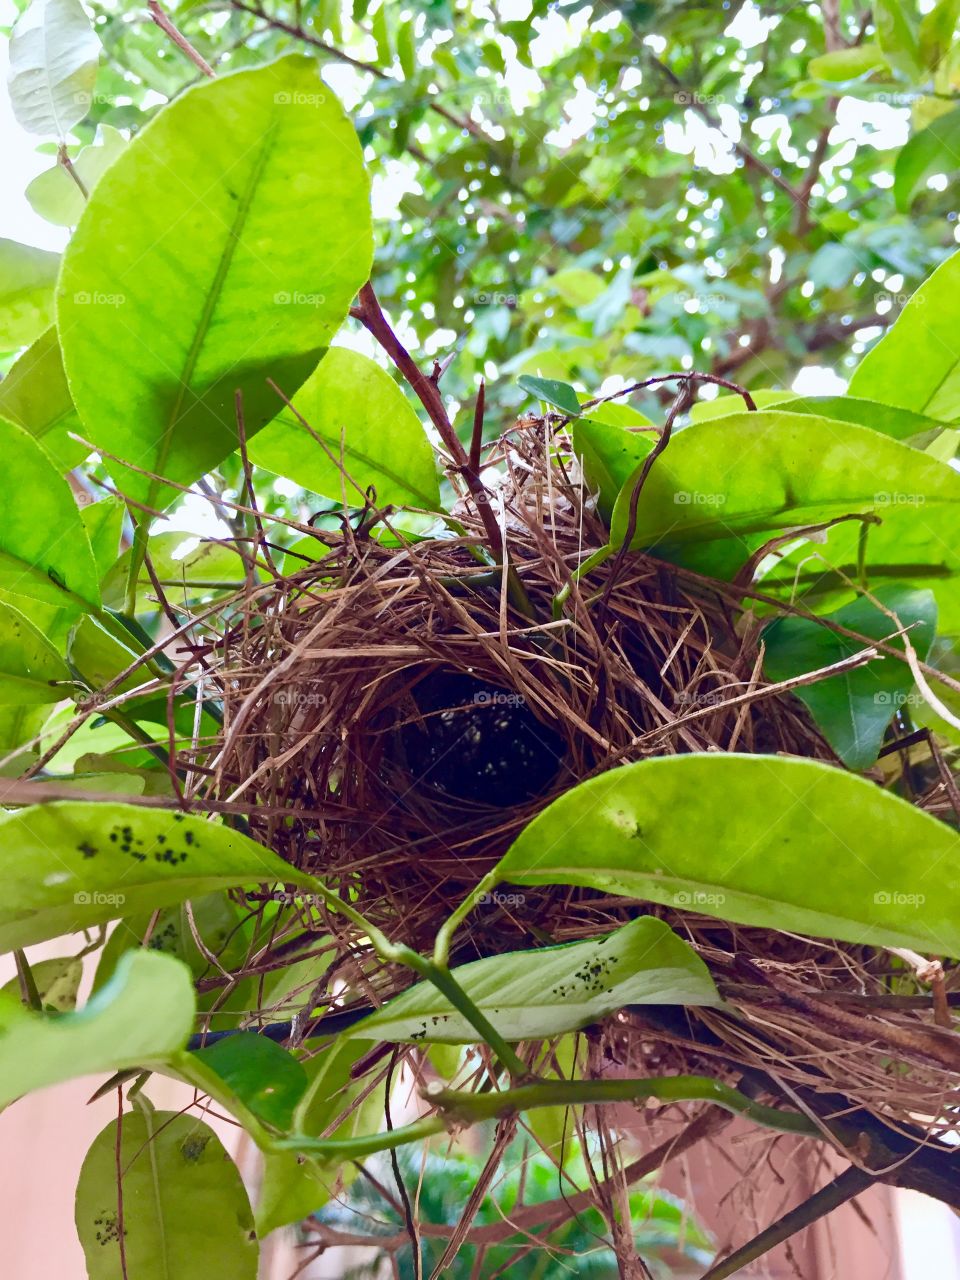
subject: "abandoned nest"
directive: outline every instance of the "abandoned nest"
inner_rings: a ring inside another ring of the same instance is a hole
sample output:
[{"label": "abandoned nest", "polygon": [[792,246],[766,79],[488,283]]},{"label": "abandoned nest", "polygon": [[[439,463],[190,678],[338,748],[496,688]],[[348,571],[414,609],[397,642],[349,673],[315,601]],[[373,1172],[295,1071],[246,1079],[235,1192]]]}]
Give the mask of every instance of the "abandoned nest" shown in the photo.
[{"label": "abandoned nest", "polygon": [[[476,505],[461,497],[454,509],[458,526],[418,540],[396,531],[389,515],[370,510],[356,528],[344,520],[340,533],[318,533],[317,560],[250,587],[242,602],[225,605],[214,638],[195,649],[223,697],[224,727],[219,741],[195,745],[182,762],[209,800],[243,810],[252,835],[294,865],[316,874],[393,939],[427,950],[443,922],[535,814],[575,783],[625,762],[663,754],[710,751],[789,754],[842,766],[795,697],[761,680],[757,625],[729,589],[638,553],[610,561],[576,581],[572,572],[608,538],[567,448],[551,438],[543,420],[525,420],[497,445],[502,482],[491,494],[512,574],[475,556],[489,545]],[[951,1111],[960,1054],[932,1021],[930,995],[885,952],[750,928],[578,888],[526,889],[521,909],[505,894],[483,904],[460,928],[456,960],[602,934],[645,910],[660,915],[701,953],[728,1002],[723,1009],[690,1009],[666,1022],[640,1010],[622,1012],[596,1031],[612,1070],[625,1065],[634,1073],[704,1072],[736,1082],[753,1070],[793,1091],[839,1095],[895,1127],[921,1124],[931,1136],[958,1126]],[[308,1010],[331,999],[338,982],[358,976],[379,1001],[410,981],[410,973],[380,971],[366,943],[318,907],[286,906],[288,929],[277,929],[277,959],[304,921],[337,944],[324,983],[303,989]],[[554,618],[554,600],[565,590],[565,604]]]}]

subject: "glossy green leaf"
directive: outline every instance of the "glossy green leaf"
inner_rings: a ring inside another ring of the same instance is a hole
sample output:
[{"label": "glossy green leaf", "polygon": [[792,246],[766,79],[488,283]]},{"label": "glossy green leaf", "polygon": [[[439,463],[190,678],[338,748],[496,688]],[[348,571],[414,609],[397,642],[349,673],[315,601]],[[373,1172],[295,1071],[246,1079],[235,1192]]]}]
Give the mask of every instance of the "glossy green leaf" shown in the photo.
[{"label": "glossy green leaf", "polygon": [[0,870],[5,888],[0,908],[0,950],[7,950],[71,932],[144,909],[155,909],[224,887],[278,881],[295,884],[310,882],[269,850],[225,826],[175,812],[145,809],[129,805],[70,801],[35,806],[0,818]]},{"label": "glossy green leaf", "polygon": [[895,166],[894,192],[898,209],[902,212],[907,211],[919,189],[934,174],[954,175],[960,167],[960,106],[936,118],[924,128],[913,134],[898,154]]},{"label": "glossy green leaf", "polygon": [[83,604],[98,608],[100,601],[97,566],[72,491],[42,447],[23,429],[0,419],[0,455],[4,459],[0,478],[0,505],[4,514],[0,524],[0,592],[22,596],[56,605]]},{"label": "glossy green leaf", "polygon": [[575,452],[580,461],[588,488],[598,495],[598,509],[605,520],[609,520],[618,494],[632,473],[652,449],[657,439],[657,433],[632,431],[590,418],[579,418],[573,424],[572,439]]},{"label": "glossy green leaf", "polygon": [[289,1129],[295,1108],[305,1092],[308,1081],[303,1065],[290,1053],[265,1036],[249,1031],[232,1035],[194,1053],[194,1057],[220,1077],[226,1085],[258,1119],[278,1129]]},{"label": "glossy green leaf", "polygon": [[80,1076],[140,1066],[147,1061],[181,1049],[191,1032],[194,1009],[194,997],[188,969],[177,961],[145,951],[124,956],[111,982],[79,1011],[55,1016],[25,1009],[19,999],[10,995],[0,996],[0,1106],[4,1106],[31,1091]]},{"label": "glossy green leaf", "polygon": [[878,44],[866,42],[861,44],[834,50],[811,59],[808,65],[808,73],[814,78],[831,82],[844,82],[864,76],[875,70],[888,67],[888,59]]},{"label": "glossy green leaf", "polygon": [[579,417],[581,413],[580,401],[574,389],[568,384],[557,380],[528,375],[523,375],[518,378],[518,385],[532,396],[556,408],[569,417],[574,418]]},{"label": "glossy green leaf", "polygon": [[777,409],[784,412],[810,414],[835,421],[841,421],[865,426],[897,440],[906,440],[913,436],[942,429],[943,424],[922,414],[878,402],[843,395],[837,396],[783,398],[776,402]]},{"label": "glossy green leaf", "polygon": [[953,253],[915,292],[888,333],[870,350],[855,370],[849,386],[850,394],[923,413],[941,422],[952,423],[960,419],[960,353],[956,341],[957,326],[960,322],[960,253]]},{"label": "glossy green leaf", "polygon": [[[363,506],[365,488],[374,485],[378,503],[435,508],[440,504],[436,460],[419,418],[396,382],[374,360],[348,349],[333,347],[294,398],[293,404],[319,441],[287,409],[250,444],[249,455],[257,465],[295,481],[309,491],[355,506]],[[339,466],[341,456],[346,476]]]},{"label": "glossy green leaf", "polygon": [[54,308],[54,289],[60,260],[58,254],[6,239],[0,239],[0,348],[10,349],[33,342],[52,322]]},{"label": "glossy green leaf", "polygon": [[916,10],[911,0],[875,0],[871,10],[880,47],[893,67],[902,72],[911,82],[922,78],[923,69],[921,65],[917,32],[914,17]]},{"label": "glossy green leaf", "polygon": [[41,443],[62,471],[70,470],[84,459],[90,452],[85,446],[70,438],[69,432],[82,435],[82,428],[68,388],[56,327],[50,325],[14,363],[0,384],[0,416],[22,428]]},{"label": "glossy green leaf", "polygon": [[96,79],[101,45],[79,0],[32,0],[14,26],[9,45],[9,91],[15,117],[21,126],[29,132],[63,138],[89,111]]},{"label": "glossy green leaf", "polygon": [[70,687],[71,675],[61,655],[40,630],[33,625],[23,613],[8,604],[0,602],[0,705],[25,706],[63,701],[73,691]]},{"label": "glossy green leaf", "polygon": [[919,49],[921,60],[925,66],[931,70],[936,70],[950,50],[954,33],[960,18],[960,0],[937,0],[933,7],[921,20],[919,30]]},{"label": "glossy green leaf", "polygon": [[[690,407],[690,421],[697,423],[720,417],[743,413],[747,409],[742,395],[735,393],[719,394],[711,400],[699,400]],[[758,409],[768,408],[794,397],[793,392],[766,388],[751,391],[751,397]]]},{"label": "glossy green leaf", "polygon": [[[863,770],[875,763],[886,730],[896,710],[907,702],[915,681],[907,663],[886,656],[863,666],[795,690],[840,758],[850,769]],[[838,634],[809,619],[784,616],[774,622],[762,632],[765,646],[764,675],[772,681],[780,681],[828,666],[864,649],[864,643]],[[889,585],[876,589],[876,599],[899,618],[921,660],[926,659],[936,628],[937,608],[932,592]],[[889,639],[897,626],[869,598],[861,597],[824,618],[870,639],[887,640],[903,652],[903,642]]]},{"label": "glossy green leaf", "polygon": [[236,1280],[257,1280],[259,1251],[253,1229],[252,1210],[239,1172],[212,1128],[190,1114],[157,1111],[144,1104],[122,1116],[119,1156],[123,1174],[123,1263],[119,1246],[117,1174],[117,1119],[100,1132],[84,1159],[76,1194],[76,1225],[86,1259],[88,1280],[209,1280],[216,1275]]},{"label": "glossy green leaf", "polygon": [[[355,132],[310,58],[293,55],[271,64],[220,77],[184,92],[146,126],[100,180],[64,257],[57,295],[59,326],[70,387],[89,439],[120,458],[187,485],[237,448],[236,395],[242,394],[245,433],[249,439],[277,413],[282,401],[267,379],[292,396],[316,364],[369,272],[371,257],[369,188]],[[153,507],[171,500],[172,491],[138,473],[110,464],[125,492]],[[293,207],[311,208],[313,217],[290,220]],[[123,361],[112,354],[122,344]]]},{"label": "glossy green leaf", "polygon": [[554,802],[527,826],[495,869],[499,881],[517,884],[575,884],[655,902],[728,921],[869,945],[906,947],[938,955],[960,956],[960,835],[950,827],[856,775],[820,763],[769,756],[716,754],[659,757],[618,768],[580,784]]},{"label": "glossy green leaf", "polygon": [[[66,1013],[75,1007],[83,972],[83,960],[77,956],[66,956],[41,960],[31,964],[31,973],[44,1010]],[[19,978],[13,978],[3,986],[2,993],[13,997],[26,1004],[22,997]]]},{"label": "glossy green leaf", "polygon": [[[867,560],[893,565],[928,560],[939,576],[942,559],[954,552],[936,532],[938,519],[960,515],[960,476],[949,467],[909,447],[862,427],[776,409],[725,417],[696,425],[679,433],[651,469],[640,502],[633,546],[719,577],[732,576],[754,550],[776,531],[828,520],[853,513],[910,513],[914,539],[897,546],[884,539],[884,526],[870,529]],[[611,543],[618,546],[625,536],[634,480],[631,476],[618,498],[611,524]]]},{"label": "glossy green leaf", "polygon": [[[55,225],[73,227],[78,224],[85,207],[86,199],[75,181],[61,164],[56,164],[33,179],[26,188],[25,195],[32,208],[41,217]],[[97,143],[82,147],[72,162],[73,169],[89,196],[104,173],[128,145],[120,131],[101,123]]]},{"label": "glossy green leaf", "polygon": [[[701,1005],[720,1001],[708,970],[699,956],[660,919],[644,915],[606,936],[572,944],[492,956],[459,967],[452,972],[459,985],[505,1038],[514,1041],[553,1036],[580,1028],[628,1004],[662,1003]],[[435,987],[423,981],[396,997],[349,1032],[355,1038],[391,1041],[474,1043],[478,1033]],[[522,916],[522,897],[517,909]]]}]

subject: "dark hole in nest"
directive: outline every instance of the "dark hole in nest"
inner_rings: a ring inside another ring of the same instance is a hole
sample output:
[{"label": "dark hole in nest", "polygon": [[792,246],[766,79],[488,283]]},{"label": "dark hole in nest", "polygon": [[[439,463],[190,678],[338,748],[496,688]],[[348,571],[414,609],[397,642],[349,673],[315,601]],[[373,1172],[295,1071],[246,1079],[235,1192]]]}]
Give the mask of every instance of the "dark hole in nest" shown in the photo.
[{"label": "dark hole in nest", "polygon": [[467,672],[441,668],[430,671],[410,690],[411,714],[397,726],[394,739],[394,756],[418,785],[432,788],[456,799],[503,808],[516,806],[544,793],[557,778],[567,748],[563,737],[536,717],[521,694],[495,685]]}]

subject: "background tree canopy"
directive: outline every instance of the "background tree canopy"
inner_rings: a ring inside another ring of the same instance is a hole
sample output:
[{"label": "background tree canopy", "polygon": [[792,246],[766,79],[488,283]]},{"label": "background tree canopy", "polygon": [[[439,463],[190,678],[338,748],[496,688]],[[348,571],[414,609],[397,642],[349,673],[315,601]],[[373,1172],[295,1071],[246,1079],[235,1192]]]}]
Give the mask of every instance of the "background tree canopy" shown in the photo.
[{"label": "background tree canopy", "polygon": [[[588,391],[672,369],[707,369],[753,387],[789,387],[805,365],[826,366],[847,379],[858,355],[892,322],[906,298],[956,242],[955,190],[949,181],[959,164],[958,52],[951,42],[956,3],[788,3],[565,3],[512,0],[499,4],[284,2],[187,3],[173,13],[184,34],[217,70],[238,69],[295,49],[318,53],[325,78],[354,116],[373,178],[378,294],[411,346],[441,358],[457,353],[444,378],[445,393],[459,400],[473,394],[479,375],[489,380],[499,427],[526,401],[514,378],[525,372],[574,382]],[[135,129],[200,75],[135,3],[91,4],[105,53],[85,117],[74,130],[81,143],[109,149],[123,145],[116,131]],[[41,213],[68,222],[75,195],[61,173],[33,184],[30,200]],[[79,164],[94,173],[97,152],[86,150]],[[800,388],[839,389],[824,378]]]}]

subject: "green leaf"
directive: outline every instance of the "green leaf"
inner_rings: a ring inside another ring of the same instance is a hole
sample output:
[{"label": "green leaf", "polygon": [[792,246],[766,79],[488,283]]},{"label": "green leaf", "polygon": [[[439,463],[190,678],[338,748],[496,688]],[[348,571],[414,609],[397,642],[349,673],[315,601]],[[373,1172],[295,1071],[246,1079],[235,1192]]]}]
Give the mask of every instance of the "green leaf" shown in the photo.
[{"label": "green leaf", "polygon": [[407,18],[398,23],[397,36],[397,53],[405,80],[411,80],[415,78],[417,71],[417,52],[413,18]]},{"label": "green leaf", "polygon": [[[309,57],[291,56],[266,66],[227,75],[188,90],[155,117],[103,175],[65,254],[56,298],[64,360],[74,399],[90,440],[119,457],[179,483],[190,484],[237,448],[236,397],[240,392],[248,439],[275,415],[282,402],[267,379],[291,396],[315,366],[369,272],[372,249],[368,182],[355,132]],[[171,500],[172,491],[138,473],[110,464],[125,493],[153,507]],[[290,218],[295,206],[315,211],[310,218]],[[125,358],[114,358],[121,343]]]},{"label": "green leaf", "polygon": [[8,995],[0,996],[0,1106],[5,1106],[28,1092],[80,1076],[141,1066],[146,1062],[181,1049],[191,1032],[194,1010],[193,988],[187,968],[171,958],[144,951],[131,953],[122,959],[112,980],[79,1011],[60,1015],[44,1014],[25,1009],[18,998]]},{"label": "green leaf", "polygon": [[[691,422],[698,423],[720,417],[743,413],[746,407],[743,397],[736,393],[718,395],[713,400],[698,400],[690,409]],[[768,408],[793,398],[793,393],[789,391],[770,389],[751,390],[751,397],[758,409]]]},{"label": "green leaf", "polygon": [[[68,1012],[75,1007],[83,972],[83,961],[78,955],[41,960],[31,964],[31,972],[44,1009],[59,1012]],[[2,992],[23,1002],[18,977],[3,985]]]},{"label": "green leaf", "polygon": [[585,480],[591,492],[598,493],[598,509],[604,520],[609,521],[618,494],[629,477],[652,449],[657,439],[657,433],[653,431],[640,433],[589,418],[579,418],[573,423],[572,438],[574,450],[581,463]]},{"label": "green leaf", "polygon": [[9,45],[9,91],[14,114],[20,125],[28,132],[64,138],[88,113],[96,80],[101,45],[79,0],[33,0],[14,26]]},{"label": "green leaf", "polygon": [[[849,769],[865,770],[876,761],[887,728],[897,708],[906,701],[915,681],[908,665],[887,656],[863,666],[795,690],[836,752]],[[780,681],[822,668],[862,650],[865,644],[831,631],[813,620],[796,617],[781,617],[764,630],[764,673],[769,680]],[[889,584],[876,590],[876,599],[898,616],[921,660],[926,660],[936,627],[937,610],[933,593]],[[888,640],[896,628],[891,619],[866,597],[861,597],[824,618],[874,640]],[[890,640],[896,649],[904,650],[903,640]]]},{"label": "green leaf", "polygon": [[51,324],[54,308],[54,290],[60,260],[58,254],[6,239],[0,239],[0,348],[12,349],[32,342]]},{"label": "green leaf", "polygon": [[[397,383],[374,360],[345,348],[331,348],[293,400],[293,406],[323,443],[317,442],[289,409],[283,412],[249,446],[250,457],[257,465],[292,480],[312,492],[355,506],[363,506],[365,488],[374,485],[379,503],[435,509],[440,504],[435,456],[419,419]],[[341,453],[347,476],[339,469]]]},{"label": "green leaf", "polygon": [[913,19],[902,0],[875,0],[872,11],[880,47],[893,67],[898,70],[912,82],[921,80],[923,76],[917,33]]},{"label": "green leaf", "polygon": [[56,327],[50,325],[15,362],[0,383],[0,416],[22,428],[42,443],[61,471],[66,472],[85,459],[90,450],[69,437],[69,433],[82,434],[82,426],[75,410],[66,379]]},{"label": "green leaf", "polygon": [[23,706],[60,702],[70,695],[71,674],[60,654],[40,630],[34,626],[24,614],[10,605],[0,601],[0,705]]},{"label": "green leaf", "polygon": [[259,1248],[254,1234],[251,1207],[238,1170],[212,1128],[188,1114],[159,1111],[143,1105],[121,1117],[119,1159],[122,1170],[124,1266],[120,1256],[117,1177],[117,1119],[100,1132],[85,1158],[77,1188],[75,1221],[86,1259],[88,1280],[209,1280],[212,1275],[237,1280],[257,1280]]},{"label": "green leaf", "polygon": [[842,395],[834,396],[785,398],[778,401],[776,407],[783,412],[810,414],[835,421],[842,421],[865,426],[897,440],[906,440],[923,432],[941,431],[943,424],[922,414],[873,401]]},{"label": "green leaf", "polygon": [[216,1073],[252,1114],[262,1121],[277,1129],[286,1130],[290,1128],[295,1108],[306,1090],[308,1081],[303,1065],[291,1054],[266,1037],[251,1031],[229,1036],[193,1054],[202,1064]]},{"label": "green leaf", "polygon": [[[236,590],[245,582],[247,573],[246,565],[233,544],[216,541],[203,541],[183,555],[182,550],[193,540],[191,535],[181,532],[155,534],[149,539],[148,554],[157,577],[169,598],[178,604],[203,596],[213,596],[224,590]],[[112,608],[123,608],[131,554],[128,549],[111,565],[102,584],[104,599]],[[141,569],[138,580],[138,599],[146,607],[148,602],[156,599],[156,592],[145,564]]]},{"label": "green leaf", "polygon": [[[86,200],[77,183],[59,162],[32,180],[25,190],[27,200],[38,215],[55,225],[73,227],[78,224],[85,207]],[[72,162],[72,167],[89,196],[104,173],[127,146],[127,141],[117,129],[101,123],[98,142],[81,148]]]},{"label": "green leaf", "polygon": [[933,9],[921,19],[919,30],[919,54],[924,65],[934,72],[950,51],[953,37],[960,15],[960,0],[938,0]]},{"label": "green leaf", "polygon": [[953,253],[915,292],[888,333],[869,351],[854,372],[849,387],[850,394],[923,413],[941,422],[952,423],[960,419],[960,351],[957,347],[956,334],[960,318],[960,253]]},{"label": "green leaf", "polygon": [[287,865],[269,850],[225,826],[175,812],[148,810],[132,805],[70,801],[35,806],[0,817],[0,870],[5,888],[0,910],[0,951],[17,948],[146,909],[156,909],[221,888],[264,882],[310,883],[308,878]]},{"label": "green leaf", "polygon": [[561,410],[567,416],[573,418],[579,417],[581,413],[580,403],[577,395],[572,386],[560,381],[528,375],[523,375],[518,378],[518,385],[534,397]]},{"label": "green leaf", "polygon": [[[960,511],[960,474],[919,451],[862,427],[801,414],[770,410],[729,416],[691,426],[677,435],[653,466],[643,489],[632,546],[716,576],[730,577],[773,532],[850,514],[878,512],[886,520],[891,513],[908,512],[914,526],[913,539],[900,545],[884,537],[884,525],[870,530],[867,562],[896,566],[911,558],[922,566],[924,559],[940,573],[943,557],[954,554],[937,533],[937,521]],[[611,545],[619,546],[626,533],[634,476],[628,480],[618,498],[611,524]]]},{"label": "green leaf", "polygon": [[580,784],[554,802],[526,827],[495,869],[497,880],[517,884],[572,884],[651,901],[729,921],[869,945],[906,947],[937,955],[960,956],[960,837],[953,829],[856,775],[816,762],[761,756],[692,755],[654,758],[619,768]]},{"label": "green leaf", "polygon": [[954,175],[960,167],[960,106],[955,108],[937,117],[926,127],[913,134],[900,151],[895,164],[894,192],[898,211],[907,212],[918,190],[934,174]]},{"label": "green leaf", "polygon": [[41,446],[23,429],[0,419],[0,455],[4,459],[0,478],[0,507],[4,511],[0,527],[0,591],[57,605],[82,604],[95,608],[100,604],[97,566],[71,489]]},{"label": "green leaf", "polygon": [[[453,969],[453,978],[508,1042],[548,1037],[576,1030],[628,1004],[664,1003],[707,1005],[720,1001],[705,963],[664,922],[652,916],[642,916],[607,936],[573,944],[491,956]],[[384,1041],[474,1043],[478,1033],[429,982],[420,982],[353,1027],[351,1037]]]},{"label": "green leaf", "polygon": [[837,49],[811,59],[808,65],[808,74],[817,79],[829,82],[845,82],[865,76],[871,72],[888,66],[888,59],[878,44],[867,42],[853,47]]}]

